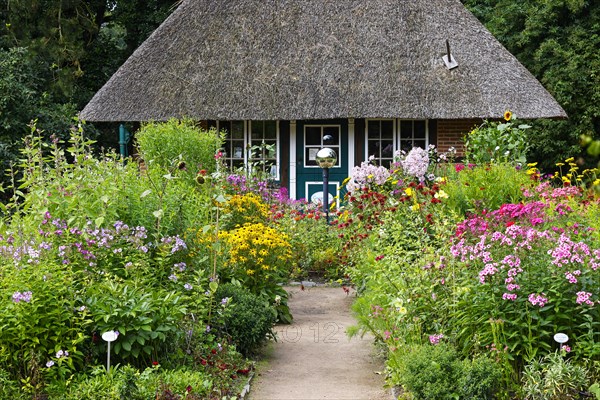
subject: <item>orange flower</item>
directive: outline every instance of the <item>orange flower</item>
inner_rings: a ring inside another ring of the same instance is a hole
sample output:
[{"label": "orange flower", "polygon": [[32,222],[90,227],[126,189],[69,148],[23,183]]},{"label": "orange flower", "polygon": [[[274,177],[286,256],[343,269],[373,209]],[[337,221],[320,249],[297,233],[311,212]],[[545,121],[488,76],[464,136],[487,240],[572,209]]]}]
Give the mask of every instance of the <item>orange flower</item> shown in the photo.
[{"label": "orange flower", "polygon": [[512,117],[512,112],[508,110],[504,112],[504,118],[506,121],[510,121]]}]

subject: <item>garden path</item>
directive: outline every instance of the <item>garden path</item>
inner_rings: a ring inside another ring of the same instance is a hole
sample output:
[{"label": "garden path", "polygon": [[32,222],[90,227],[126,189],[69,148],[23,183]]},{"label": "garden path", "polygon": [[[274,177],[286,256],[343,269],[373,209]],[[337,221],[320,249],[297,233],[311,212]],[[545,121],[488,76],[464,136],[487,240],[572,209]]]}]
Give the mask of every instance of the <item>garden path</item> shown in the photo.
[{"label": "garden path", "polygon": [[289,303],[294,319],[293,324],[276,326],[278,341],[272,344],[265,357],[265,361],[258,370],[249,394],[251,400],[292,400],[324,399],[347,400],[389,400],[392,396],[383,389],[384,379],[379,373],[384,370],[383,361],[375,356],[372,338],[366,336],[349,339],[346,333],[346,328],[356,323],[349,310],[354,297],[345,293],[342,288],[314,287],[302,289],[298,286],[286,288],[291,297]]}]

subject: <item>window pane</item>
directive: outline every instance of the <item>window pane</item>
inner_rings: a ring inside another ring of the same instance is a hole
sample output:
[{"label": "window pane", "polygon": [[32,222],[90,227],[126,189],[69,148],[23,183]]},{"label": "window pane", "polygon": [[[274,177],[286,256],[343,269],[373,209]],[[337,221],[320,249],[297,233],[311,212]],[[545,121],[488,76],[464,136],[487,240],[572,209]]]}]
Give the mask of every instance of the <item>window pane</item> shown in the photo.
[{"label": "window pane", "polygon": [[223,152],[225,157],[231,157],[232,152],[231,149],[231,141],[227,140],[223,143]]},{"label": "window pane", "polygon": [[276,122],[274,121],[266,121],[264,124],[265,127],[264,136],[267,139],[276,139],[277,135]]},{"label": "window pane", "polygon": [[419,148],[425,149],[425,140],[415,140],[413,146],[416,147],[421,147]]},{"label": "window pane", "polygon": [[406,152],[407,152],[411,150],[413,146],[412,144],[412,140],[401,140],[400,145],[400,149]]},{"label": "window pane", "polygon": [[380,149],[380,143],[379,141],[369,140],[368,143],[368,154],[369,156],[373,156],[377,159],[381,158]]},{"label": "window pane", "polygon": [[392,158],[394,153],[393,142],[392,140],[386,140],[381,142],[382,151],[381,153],[381,157],[384,158]]},{"label": "window pane", "polygon": [[231,124],[231,128],[232,132],[231,133],[231,137],[234,139],[244,139],[244,125],[243,121],[232,121]]},{"label": "window pane", "polygon": [[262,121],[252,121],[251,124],[251,138],[254,139],[262,139],[263,137],[263,127],[264,125]]},{"label": "window pane", "polygon": [[305,148],[305,165],[308,166],[315,166],[317,165],[315,157],[317,152],[318,152],[319,148]]},{"label": "window pane", "polygon": [[236,141],[232,141],[232,149],[233,153],[231,153],[230,157],[234,158],[239,159],[244,157],[243,151],[244,143],[243,141],[235,140]]},{"label": "window pane", "polygon": [[223,131],[227,132],[227,137],[230,138],[231,130],[231,126],[230,122],[224,121],[219,121],[219,131]]},{"label": "window pane", "polygon": [[425,139],[426,133],[425,125],[425,121],[414,121],[414,138]]},{"label": "window pane", "polygon": [[390,169],[392,163],[392,159],[384,159],[378,164],[386,168]]},{"label": "window pane", "polygon": [[412,138],[413,131],[412,127],[414,122],[410,121],[401,121],[400,124],[400,136],[402,139],[407,138]]},{"label": "window pane", "polygon": [[306,136],[305,141],[305,145],[315,145],[320,146],[321,144],[321,127],[306,127],[305,130]]},{"label": "window pane", "polygon": [[380,138],[380,121],[368,121],[368,138]]},{"label": "window pane", "polygon": [[381,138],[384,139],[392,139],[393,137],[393,126],[394,122],[390,120],[383,120],[385,121],[381,121]]},{"label": "window pane", "polygon": [[339,145],[339,127],[324,127],[323,132],[323,144],[328,147],[334,146],[335,145]]}]

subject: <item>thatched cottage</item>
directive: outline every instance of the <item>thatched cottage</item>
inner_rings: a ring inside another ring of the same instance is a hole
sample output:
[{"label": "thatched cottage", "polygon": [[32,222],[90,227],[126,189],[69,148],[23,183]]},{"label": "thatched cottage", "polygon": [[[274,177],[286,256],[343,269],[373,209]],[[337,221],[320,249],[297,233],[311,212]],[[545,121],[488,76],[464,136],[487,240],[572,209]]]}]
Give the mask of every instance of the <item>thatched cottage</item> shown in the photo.
[{"label": "thatched cottage", "polygon": [[564,118],[565,112],[542,86],[490,33],[458,0],[184,0],[174,13],[145,41],[94,97],[80,115],[88,121],[154,121],[187,116],[227,131],[226,158],[231,167],[250,163],[252,156],[246,149],[264,143],[275,145],[273,173],[293,198],[305,198],[322,188],[321,173],[315,162],[314,155],[323,145],[335,149],[339,156],[338,165],[330,170],[332,189],[347,176],[352,167],[371,155],[381,163],[390,162],[395,149],[436,144],[441,152],[460,145],[462,136],[481,119],[501,117],[507,109],[520,118]]}]

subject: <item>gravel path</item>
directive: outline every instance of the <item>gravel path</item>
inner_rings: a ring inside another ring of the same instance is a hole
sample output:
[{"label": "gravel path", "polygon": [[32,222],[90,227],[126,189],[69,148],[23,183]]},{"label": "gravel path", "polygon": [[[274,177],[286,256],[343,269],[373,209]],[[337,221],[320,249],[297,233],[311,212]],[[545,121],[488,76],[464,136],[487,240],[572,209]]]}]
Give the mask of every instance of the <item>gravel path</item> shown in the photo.
[{"label": "gravel path", "polygon": [[276,326],[278,341],[272,344],[272,348],[266,357],[266,364],[258,370],[249,394],[250,400],[298,400],[321,399],[348,400],[391,400],[391,396],[383,387],[384,381],[383,376],[377,373],[384,370],[383,362],[374,357],[372,339],[356,337],[350,340],[345,333],[346,328],[356,323],[349,312],[354,296],[347,296],[341,288],[314,287],[303,290],[298,287],[286,288],[291,296],[289,304],[294,318],[293,325]]}]

